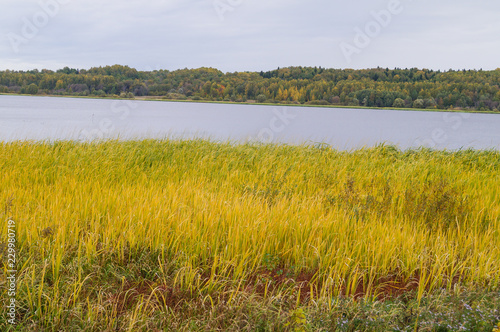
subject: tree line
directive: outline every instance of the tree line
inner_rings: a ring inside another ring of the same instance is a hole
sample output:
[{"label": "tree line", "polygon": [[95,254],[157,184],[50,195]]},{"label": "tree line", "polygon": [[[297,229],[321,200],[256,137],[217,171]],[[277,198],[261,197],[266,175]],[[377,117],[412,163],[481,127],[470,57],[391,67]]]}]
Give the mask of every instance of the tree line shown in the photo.
[{"label": "tree line", "polygon": [[500,68],[492,71],[474,70],[460,70],[436,71],[425,69],[378,68],[358,70],[350,69],[327,69],[319,67],[289,67],[263,72],[243,72],[225,73],[213,68],[183,69],[172,71],[167,70],[139,71],[128,66],[115,65],[86,69],[75,69],[66,67],[60,70],[0,71],[0,93],[68,95],[130,98],[144,96],[156,96],[166,99],[180,99],[241,102],[254,101],[265,103],[362,106],[374,107],[420,108],[448,109],[452,108],[471,109],[486,111],[500,111]]}]

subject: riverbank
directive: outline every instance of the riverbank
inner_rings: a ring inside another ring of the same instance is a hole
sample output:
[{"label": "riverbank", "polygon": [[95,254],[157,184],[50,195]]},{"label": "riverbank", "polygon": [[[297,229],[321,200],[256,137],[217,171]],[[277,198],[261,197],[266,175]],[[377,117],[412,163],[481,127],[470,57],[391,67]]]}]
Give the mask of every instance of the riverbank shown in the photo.
[{"label": "riverbank", "polygon": [[467,113],[492,114],[500,114],[500,112],[486,111],[481,111],[477,110],[456,108],[452,109],[438,109],[430,108],[426,109],[412,108],[377,107],[356,106],[336,105],[321,105],[292,103],[259,103],[254,100],[243,102],[221,101],[217,101],[188,99],[166,99],[161,96],[152,96],[128,98],[122,98],[118,96],[113,97],[85,96],[59,95],[51,95],[43,94],[33,95],[4,93],[0,93],[0,95],[21,96],[27,97],[31,96],[44,97],[67,98],[97,99],[112,100],[122,100],[145,101],[179,102],[190,103],[204,103],[221,104],[244,105],[276,106],[289,107],[303,107],[324,108],[359,109],[390,110],[403,111],[426,112],[444,112]]}]

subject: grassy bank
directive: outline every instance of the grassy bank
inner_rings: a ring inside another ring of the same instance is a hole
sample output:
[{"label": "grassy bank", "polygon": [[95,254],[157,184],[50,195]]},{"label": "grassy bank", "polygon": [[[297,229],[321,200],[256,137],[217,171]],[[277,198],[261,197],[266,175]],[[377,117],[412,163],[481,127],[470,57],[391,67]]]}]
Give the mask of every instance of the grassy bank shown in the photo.
[{"label": "grassy bank", "polygon": [[[191,103],[225,104],[234,105],[253,105],[270,106],[293,107],[299,107],[340,109],[365,109],[386,110],[405,111],[428,112],[447,112],[470,113],[493,114],[499,114],[499,112],[489,111],[484,111],[473,109],[456,108],[450,109],[445,109],[429,108],[425,109],[419,108],[406,108],[384,107],[353,106],[349,106],[337,104],[323,105],[292,103],[281,103],[277,102],[273,103],[268,102],[260,103],[253,100],[249,100],[245,102],[221,101],[214,101],[202,99],[194,99],[190,98],[184,99],[166,99],[159,96],[153,96],[129,98],[122,98],[118,96],[111,97],[111,96],[104,97],[94,96],[57,95],[40,94],[36,97],[72,98],[91,99],[110,99],[142,101],[157,101],[168,102]],[[7,95],[28,97],[33,95],[6,93],[0,93],[0,95]]]},{"label": "grassy bank", "polygon": [[[17,266],[16,326],[8,325],[6,305],[0,311],[0,327],[20,331],[58,330],[121,331],[187,330],[194,331],[233,330],[312,330],[408,330],[468,330],[491,331],[500,319],[500,152],[472,151],[449,152],[425,150],[400,151],[389,146],[346,152],[335,151],[325,146],[309,147],[216,144],[204,141],[142,141],[135,142],[55,143],[26,142],[0,143],[1,250],[7,255],[8,219],[15,221]],[[9,300],[6,277],[0,280],[2,304]],[[4,258],[2,272],[7,275],[9,269]]]}]

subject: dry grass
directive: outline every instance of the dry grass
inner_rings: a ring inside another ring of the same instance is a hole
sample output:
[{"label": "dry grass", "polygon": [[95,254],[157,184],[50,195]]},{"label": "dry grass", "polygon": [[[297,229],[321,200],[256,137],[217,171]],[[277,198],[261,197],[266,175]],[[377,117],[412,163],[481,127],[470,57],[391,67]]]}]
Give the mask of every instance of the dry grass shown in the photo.
[{"label": "dry grass", "polygon": [[[167,327],[172,330],[236,330],[251,327],[252,306],[271,304],[280,311],[293,313],[280,320],[279,315],[269,314],[282,329],[291,329],[289,317],[302,321],[302,312],[296,308],[322,303],[333,309],[337,298],[385,300],[411,292],[418,303],[428,294],[442,288],[452,291],[465,287],[480,287],[485,291],[497,291],[500,280],[500,192],[500,153],[492,151],[461,151],[456,153],[425,150],[400,151],[388,145],[344,153],[323,147],[217,144],[204,141],[145,141],[134,142],[54,143],[32,142],[0,143],[0,202],[5,206],[0,214],[3,221],[11,217],[16,221],[19,261],[18,268],[18,315],[24,330],[56,329],[107,330],[153,330]],[[2,226],[0,233],[5,240],[7,228]],[[2,299],[7,296],[2,283]]]}]

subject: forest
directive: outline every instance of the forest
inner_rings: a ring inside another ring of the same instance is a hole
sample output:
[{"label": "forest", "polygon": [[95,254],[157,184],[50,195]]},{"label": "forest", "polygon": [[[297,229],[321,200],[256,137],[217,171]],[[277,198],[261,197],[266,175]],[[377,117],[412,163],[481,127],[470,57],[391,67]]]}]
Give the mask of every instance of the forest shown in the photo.
[{"label": "forest", "polygon": [[131,98],[157,97],[163,99],[184,100],[248,102],[292,104],[408,108],[427,109],[460,109],[496,112],[500,111],[500,68],[491,71],[477,70],[460,70],[438,71],[417,68],[401,69],[378,68],[357,70],[351,69],[327,69],[319,67],[289,67],[263,72],[243,72],[225,73],[213,68],[183,69],[172,71],[166,70],[140,71],[123,65],[115,65],[86,69],[75,69],[66,67],[57,71],[47,70],[14,71],[10,70],[0,71],[0,93],[43,95],[58,95]]}]

